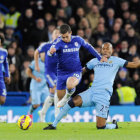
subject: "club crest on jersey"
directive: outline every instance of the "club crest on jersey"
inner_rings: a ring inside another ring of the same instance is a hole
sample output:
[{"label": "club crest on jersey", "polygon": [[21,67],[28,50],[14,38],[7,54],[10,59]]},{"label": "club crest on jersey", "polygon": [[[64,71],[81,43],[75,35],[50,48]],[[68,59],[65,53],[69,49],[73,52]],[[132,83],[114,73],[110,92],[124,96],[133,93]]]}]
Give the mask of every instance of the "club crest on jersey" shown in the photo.
[{"label": "club crest on jersey", "polygon": [[78,46],[78,42],[76,42],[74,43],[77,48]]},{"label": "club crest on jersey", "polygon": [[113,61],[109,61],[109,64],[113,63],[111,62]]}]

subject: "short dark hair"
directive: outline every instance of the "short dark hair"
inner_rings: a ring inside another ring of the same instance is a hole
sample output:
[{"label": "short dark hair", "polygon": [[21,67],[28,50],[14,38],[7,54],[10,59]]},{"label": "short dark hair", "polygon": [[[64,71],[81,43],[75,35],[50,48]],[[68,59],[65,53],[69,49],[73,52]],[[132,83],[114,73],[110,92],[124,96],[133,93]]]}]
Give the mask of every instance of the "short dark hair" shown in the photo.
[{"label": "short dark hair", "polygon": [[68,24],[64,24],[60,26],[60,33],[63,34],[67,33],[68,31],[70,34],[71,30],[71,29],[69,25]]},{"label": "short dark hair", "polygon": [[0,37],[1,45],[3,45],[5,38],[3,33],[0,33]]}]

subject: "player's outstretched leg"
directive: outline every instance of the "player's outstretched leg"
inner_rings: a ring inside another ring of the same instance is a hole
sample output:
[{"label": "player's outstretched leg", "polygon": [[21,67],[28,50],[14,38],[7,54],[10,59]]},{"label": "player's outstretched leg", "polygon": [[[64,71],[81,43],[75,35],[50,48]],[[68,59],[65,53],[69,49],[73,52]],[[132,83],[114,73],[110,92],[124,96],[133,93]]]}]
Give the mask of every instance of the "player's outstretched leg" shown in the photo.
[{"label": "player's outstretched leg", "polygon": [[77,89],[75,87],[78,85],[79,81],[80,80],[75,77],[69,77],[67,81],[67,88],[65,96],[64,95],[63,99],[58,102],[57,107],[59,107],[59,108],[64,106],[66,103],[70,98],[75,91]]},{"label": "player's outstretched leg", "polygon": [[67,114],[70,109],[76,106],[81,106],[82,104],[82,100],[80,96],[78,95],[76,96],[65,104],[65,105],[62,109],[58,115],[55,119],[55,120],[51,126],[50,125],[44,128],[43,130],[54,129],[55,129],[57,125],[63,117]]},{"label": "player's outstretched leg", "polygon": [[43,106],[41,110],[39,111],[38,112],[40,118],[40,122],[45,122],[45,119],[46,113],[48,109],[52,104],[54,101],[54,95],[50,93],[50,95],[46,98]]}]

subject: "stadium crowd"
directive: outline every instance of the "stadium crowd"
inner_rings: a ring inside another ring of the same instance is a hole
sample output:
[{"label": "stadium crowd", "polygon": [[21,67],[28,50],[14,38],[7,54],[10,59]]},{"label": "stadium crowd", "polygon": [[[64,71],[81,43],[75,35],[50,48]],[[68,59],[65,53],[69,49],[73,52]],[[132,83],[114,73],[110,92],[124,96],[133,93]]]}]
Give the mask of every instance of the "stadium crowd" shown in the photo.
[{"label": "stadium crowd", "polygon": [[[27,0],[29,1],[21,0],[1,0],[0,4],[4,5],[8,8],[8,12],[6,12],[0,7],[0,32],[4,32],[5,36],[4,48],[6,48],[8,52],[9,67],[11,75],[11,83],[7,87],[7,91],[29,91],[29,86],[30,80],[25,72],[30,63],[34,58],[34,52],[41,42],[46,42],[52,40],[52,32],[56,27],[61,25],[65,23],[69,24],[72,30],[73,35],[78,35],[82,37],[96,48],[99,53],[100,49],[103,43],[108,41],[112,43],[114,51],[113,55],[118,56],[129,61],[136,61],[140,60],[140,9],[140,0]],[[114,85],[114,90],[111,102],[112,105],[117,105],[125,103],[125,100],[129,99],[137,105],[140,105],[140,70],[136,69],[130,70],[122,67],[118,73]],[[85,90],[90,87],[94,78],[94,73],[95,72],[91,71],[84,75],[81,82],[77,88],[76,94],[80,92]],[[83,67],[92,57],[87,51],[81,48],[80,53],[80,57]]]}]

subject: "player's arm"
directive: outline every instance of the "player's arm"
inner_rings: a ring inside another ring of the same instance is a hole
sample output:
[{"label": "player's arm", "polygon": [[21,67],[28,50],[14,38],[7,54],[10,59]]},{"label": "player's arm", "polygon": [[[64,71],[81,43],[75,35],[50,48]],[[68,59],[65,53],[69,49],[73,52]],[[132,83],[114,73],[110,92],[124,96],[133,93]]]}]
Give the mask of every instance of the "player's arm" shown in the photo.
[{"label": "player's arm", "polygon": [[6,56],[4,60],[3,67],[4,65],[5,73],[5,81],[8,85],[10,82],[10,77],[9,66],[7,56]]},{"label": "player's arm", "polygon": [[26,70],[26,73],[28,76],[29,77],[37,81],[37,82],[41,82],[41,79],[36,77],[34,74],[33,76],[32,69],[28,67]]},{"label": "player's arm", "polygon": [[38,49],[36,49],[34,54],[35,66],[35,70],[39,72],[40,72],[39,63],[38,64],[39,59],[38,61],[39,57],[39,53]]},{"label": "player's arm", "polygon": [[95,59],[93,59],[89,61],[82,70],[82,74],[84,74],[88,71],[92,70],[94,67]]},{"label": "player's arm", "polygon": [[136,61],[138,62],[127,62],[125,65],[126,68],[139,68],[140,66],[140,61]]},{"label": "player's arm", "polygon": [[47,50],[48,46],[46,46],[50,44],[48,43],[42,43],[35,51],[34,55],[35,65],[35,70],[39,72],[40,72],[39,63],[38,64],[39,54],[42,53],[49,51]]},{"label": "player's arm", "polygon": [[92,45],[87,42],[82,38],[80,37],[81,42],[81,46],[82,46],[86,49],[95,57],[100,61],[103,62],[107,62],[107,58],[103,56],[102,58],[101,55],[96,51]]}]

